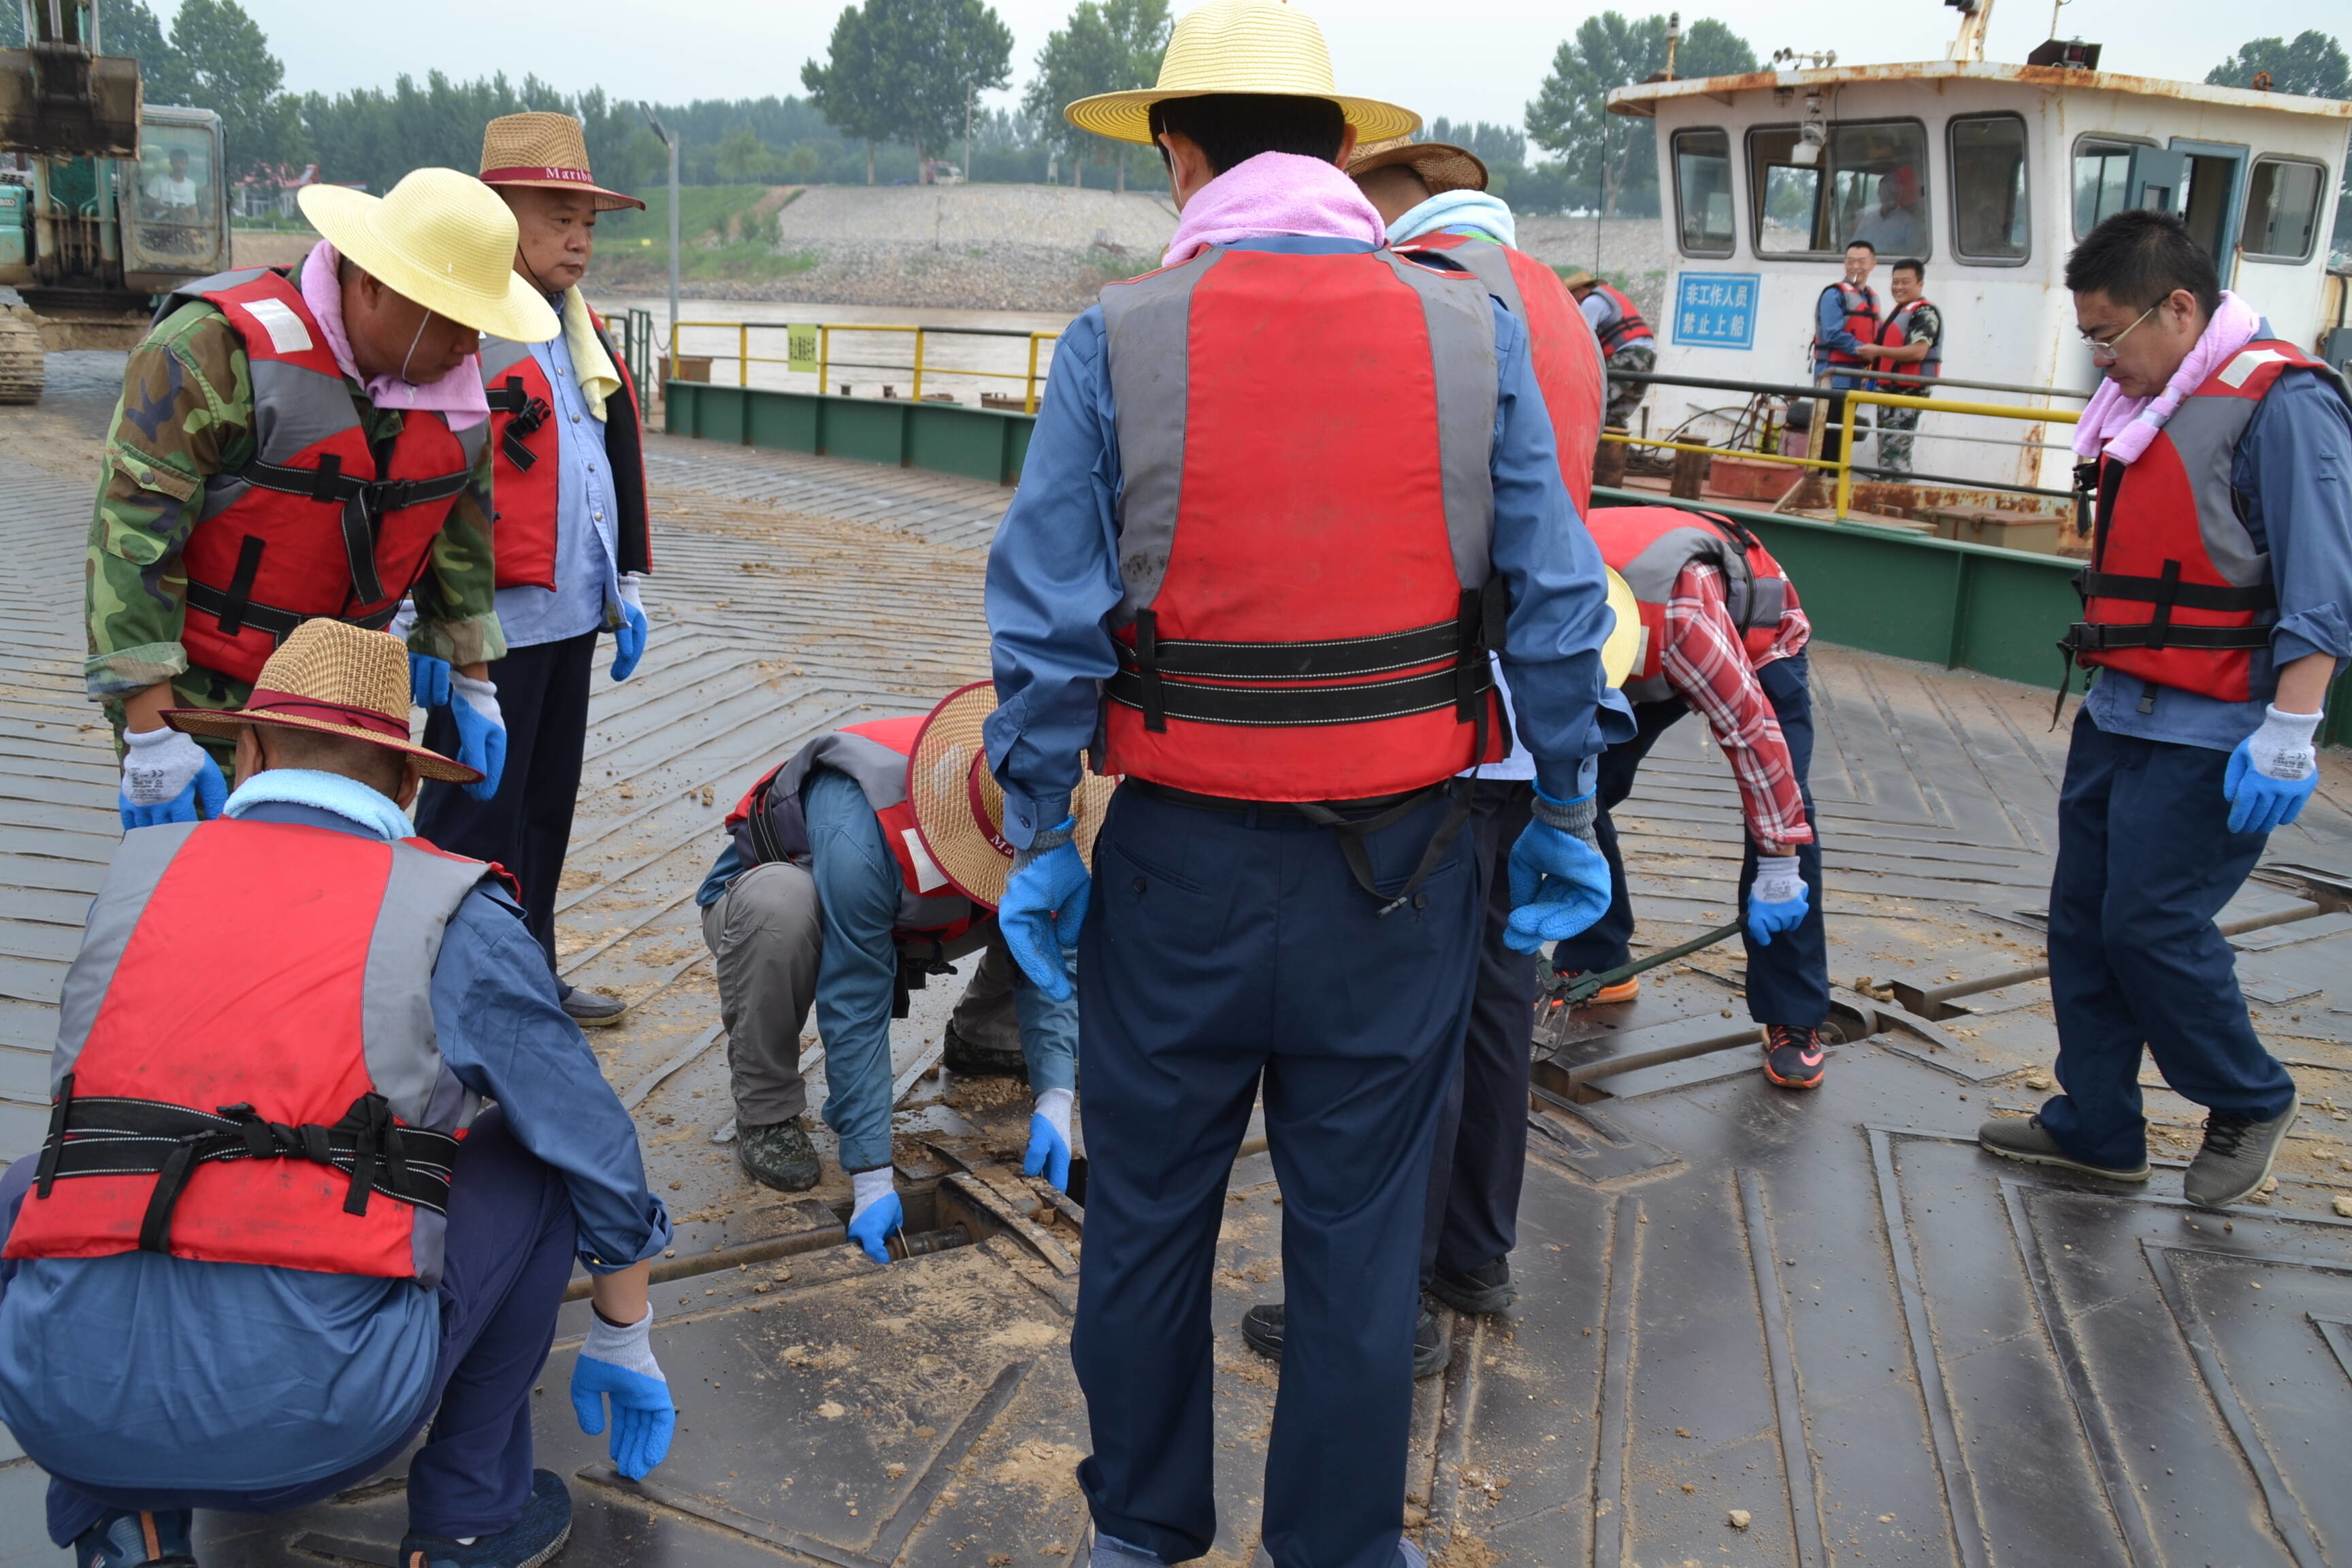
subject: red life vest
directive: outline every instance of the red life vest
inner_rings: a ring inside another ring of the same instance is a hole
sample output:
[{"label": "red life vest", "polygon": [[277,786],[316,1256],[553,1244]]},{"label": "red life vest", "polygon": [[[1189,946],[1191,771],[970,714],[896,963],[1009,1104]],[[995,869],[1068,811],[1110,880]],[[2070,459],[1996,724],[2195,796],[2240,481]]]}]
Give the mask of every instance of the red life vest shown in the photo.
[{"label": "red life vest", "polygon": [[1741,632],[1751,663],[1769,652],[1776,642],[1784,613],[1800,602],[1786,572],[1754,536],[1726,518],[1668,507],[1598,508],[1588,518],[1588,527],[1605,562],[1625,580],[1639,605],[1643,631],[1634,666],[1621,688],[1630,702],[1663,701],[1676,695],[1664,677],[1664,611],[1681,571],[1696,562],[1713,565],[1723,574],[1728,614]]},{"label": "red life vest", "polygon": [[1631,299],[1607,282],[1597,282],[1594,288],[1611,303],[1611,315],[1597,331],[1600,347],[1604,357],[1638,342],[1654,341],[1654,334]]},{"label": "red life vest", "polygon": [[165,300],[158,319],[192,299],[217,306],[247,350],[252,381],[257,455],[243,469],[206,479],[200,515],[181,553],[188,583],[182,641],[191,663],[249,683],[279,641],[306,618],[331,617],[380,629],[426,568],[431,545],[466,487],[488,431],[480,426],[455,434],[437,413],[409,411],[388,449],[371,447],[351,390],[298,287],[280,271],[252,268],[191,283]]},{"label": "red life vest", "polygon": [[1356,801],[1423,789],[1503,752],[1486,648],[1499,639],[1500,581],[1490,570],[1493,502],[1489,467],[1497,391],[1492,306],[1471,277],[1421,266],[1392,252],[1297,255],[1211,247],[1185,263],[1103,289],[1108,375],[1120,407],[1122,602],[1111,619],[1121,667],[1107,685],[1105,771],[1216,797],[1269,801]]},{"label": "red life vest", "polygon": [[[1866,288],[1859,288],[1842,279],[1830,287],[1839,297],[1845,331],[1863,343],[1879,342],[1880,306],[1875,292]],[[1815,367],[1817,372],[1824,365],[1853,365],[1873,363],[1876,362],[1845,350],[1827,347],[1815,341]]]},{"label": "red life vest", "polygon": [[2092,563],[2075,580],[2085,602],[2085,619],[2072,627],[2059,646],[2071,658],[2156,683],[2235,702],[2252,700],[2252,653],[2268,647],[2277,608],[2268,553],[2258,548],[2241,518],[2231,478],[2235,448],[2263,397],[2290,368],[2326,369],[2289,342],[2259,340],[2249,343],[2186,399],[2141,456],[2128,466],[2103,457],[2076,469],[2077,486],[2095,499]]},{"label": "red life vest", "polygon": [[1590,510],[1593,466],[1606,393],[1598,343],[1556,271],[1515,248],[1466,236],[1442,233],[1422,236],[1397,247],[1402,254],[1436,252],[1470,271],[1528,330],[1534,372],[1553,425],[1562,479],[1580,517]]},{"label": "red life vest", "polygon": [[50,1132],[5,1255],[89,1258],[148,1249],[186,1258],[438,1283],[443,1226],[416,1221],[418,1208],[446,1213],[456,1144],[479,1105],[441,1059],[430,1006],[431,976],[448,920],[492,868],[444,854],[319,827],[222,820],[133,830],[125,837],[95,903],[62,996]]},{"label": "red life vest", "polygon": [[[1931,303],[1923,297],[1908,303],[1899,303],[1894,306],[1874,341],[1884,346],[1900,347],[1906,345],[1913,316],[1922,308],[1932,308]],[[1939,337],[1930,347],[1927,358],[1917,362],[1879,361],[1881,367],[1901,374],[1935,377],[1940,374],[1941,344]],[[1899,394],[1906,392],[1906,383],[1893,382],[1885,384],[1885,391]]]},{"label": "red life vest", "polygon": [[[527,345],[487,336],[480,342],[479,363],[490,406],[497,514],[494,533],[495,583],[499,588],[527,585],[554,590],[561,463],[553,460],[564,428],[555,421],[554,397],[544,371]],[[639,407],[634,384],[602,321],[591,314],[596,332],[622,381],[602,423],[604,459],[614,517],[617,572],[647,573],[651,567]]]},{"label": "red life vest", "polygon": [[921,841],[908,797],[907,768],[924,715],[851,724],[815,739],[753,785],[724,820],[746,867],[777,861],[808,865],[811,850],[801,793],[814,769],[825,766],[846,774],[856,782],[876,815],[901,874],[898,926],[900,933],[950,942],[985,915],[950,882]]}]

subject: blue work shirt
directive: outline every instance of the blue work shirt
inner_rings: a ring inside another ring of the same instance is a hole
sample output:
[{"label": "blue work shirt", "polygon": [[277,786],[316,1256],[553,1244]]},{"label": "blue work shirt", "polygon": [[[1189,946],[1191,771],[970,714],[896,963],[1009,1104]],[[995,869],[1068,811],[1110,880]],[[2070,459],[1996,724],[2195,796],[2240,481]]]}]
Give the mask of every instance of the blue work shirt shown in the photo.
[{"label": "blue work shirt", "polygon": [[[2233,453],[2231,482],[2255,547],[2268,552],[2280,619],[2272,630],[2271,647],[2252,654],[2249,700],[2231,702],[2109,670],[2101,670],[2084,704],[2094,723],[2107,732],[2230,752],[2259,728],[2276,688],[2276,668],[2317,652],[2330,655],[2339,674],[2352,655],[2352,412],[2319,374],[2291,370],[2282,374],[2255,409]],[[2257,336],[2270,336],[2266,322]]]},{"label": "blue work shirt", "polygon": [[[1826,356],[1833,351],[1854,354],[1865,342],[1848,331],[1842,296],[1834,284],[1824,289],[1817,301],[1813,370],[1816,374],[1832,368]],[[1851,374],[1833,375],[1829,384],[1834,389],[1849,389],[1861,384]],[[1842,370],[1857,370],[1861,367],[1836,367]],[[1877,300],[1874,291],[1869,291],[1874,301]]]},{"label": "blue work shirt", "polygon": [[[333,1476],[383,1451],[420,1419],[440,1352],[441,1300],[411,1281],[130,1253],[103,1258],[12,1259],[0,1310],[0,1419],[61,1476],[107,1489],[273,1490]],[[562,1174],[577,1215],[580,1257],[592,1272],[609,1272],[661,1252],[673,1235],[665,1205],[646,1189],[634,1126],[558,999],[545,956],[504,893],[477,888],[450,920],[432,977],[431,1003],[439,1051],[460,1082],[502,1107],[515,1139]],[[123,1471],[116,1433],[173,1430],[184,1468],[170,1476]],[[274,803],[252,806],[244,820],[299,824],[370,836],[373,830],[316,807]]]},{"label": "blue work shirt", "polygon": [[[988,753],[1006,794],[1006,835],[1017,847],[1063,820],[1097,721],[1101,685],[1118,668],[1108,619],[1125,595],[1118,563],[1121,471],[1100,307],[1082,313],[1062,339],[1015,496],[991,548],[985,596],[999,707],[984,725]],[[1496,303],[1493,305],[1499,385],[1490,468],[1495,507],[1491,559],[1510,597],[1503,665],[1509,674],[1517,729],[1548,794],[1567,800],[1590,790],[1591,757],[1634,732],[1629,708],[1606,684],[1599,652],[1612,626],[1602,561],[1560,480],[1553,430],[1533,373],[1525,329]],[[1242,241],[1234,247],[1302,255],[1369,251],[1359,240],[1282,236]],[[1335,400],[1363,390],[1334,385]]]},{"label": "blue work shirt", "polygon": [[[558,492],[553,591],[524,584],[497,590],[494,604],[509,648],[550,643],[607,628],[618,619],[617,510],[606,448],[605,422],[587,407],[563,334],[528,348],[551,388],[550,426],[557,432]],[[563,308],[562,295],[551,300],[560,317]]]}]

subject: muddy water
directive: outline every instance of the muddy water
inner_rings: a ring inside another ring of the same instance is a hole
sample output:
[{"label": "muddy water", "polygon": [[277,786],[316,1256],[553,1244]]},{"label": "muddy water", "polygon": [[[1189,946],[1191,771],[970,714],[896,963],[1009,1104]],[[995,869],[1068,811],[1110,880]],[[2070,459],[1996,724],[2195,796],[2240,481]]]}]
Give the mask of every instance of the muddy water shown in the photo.
[{"label": "muddy water", "polygon": [[[1076,312],[988,310],[686,299],[680,301],[680,358],[709,355],[714,383],[741,384],[744,323],[749,323],[748,385],[815,392],[817,375],[787,371],[785,323],[819,323],[835,326],[831,337],[827,390],[864,396],[912,395],[915,334],[854,330],[862,324],[976,329],[995,332],[1059,332]],[[922,391],[927,398],[944,392],[966,405],[976,405],[982,392],[1020,398],[1024,393],[1030,348],[1025,336],[973,336],[925,332]],[[650,310],[660,336],[668,313],[665,297],[598,296],[593,303],[607,313],[630,307]],[[1037,361],[1041,391],[1055,345],[1047,340],[1039,344]]]}]

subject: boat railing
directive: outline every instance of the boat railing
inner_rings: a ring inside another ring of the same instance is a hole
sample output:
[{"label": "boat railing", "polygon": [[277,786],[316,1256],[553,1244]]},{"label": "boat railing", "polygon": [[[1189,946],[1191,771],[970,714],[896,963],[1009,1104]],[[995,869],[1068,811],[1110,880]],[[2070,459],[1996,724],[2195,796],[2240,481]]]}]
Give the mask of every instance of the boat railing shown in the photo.
[{"label": "boat railing", "polygon": [[[735,353],[705,355],[713,361],[731,360],[738,365],[737,386],[749,388],[753,364],[781,365],[790,372],[815,375],[817,395],[824,395],[835,371],[845,369],[901,371],[909,374],[911,401],[923,402],[925,375],[1021,382],[1024,387],[1018,412],[1033,416],[1037,411],[1040,385],[1051,368],[1043,361],[1043,346],[1062,337],[1058,331],[863,322],[818,322],[679,321],[672,324],[669,334],[669,364],[681,364],[681,332],[689,330],[730,330],[736,337]],[[1016,371],[980,369],[926,361],[932,341],[942,337],[1010,339],[1025,342],[1025,368]],[[836,333],[911,337],[911,357],[905,361],[882,362],[835,357],[834,338]],[[753,331],[780,331],[788,334],[783,355],[753,353]]]}]

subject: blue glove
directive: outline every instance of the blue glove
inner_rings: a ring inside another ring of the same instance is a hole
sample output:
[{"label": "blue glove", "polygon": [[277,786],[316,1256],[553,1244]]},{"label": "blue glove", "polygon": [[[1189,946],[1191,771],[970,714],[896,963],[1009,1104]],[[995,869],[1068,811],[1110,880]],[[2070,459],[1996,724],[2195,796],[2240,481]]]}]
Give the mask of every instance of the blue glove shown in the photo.
[{"label": "blue glove", "polygon": [[433,657],[411,653],[409,657],[412,688],[412,705],[431,710],[449,706],[451,698],[452,668],[447,661]]},{"label": "blue glove", "polygon": [[676,1416],[667,1383],[649,1347],[650,1313],[633,1327],[614,1327],[592,1311],[592,1325],[574,1367],[570,1392],[583,1433],[593,1436],[605,1428],[605,1401],[610,1401],[612,1422],[609,1453],[616,1471],[631,1480],[640,1480],[666,1458],[674,1433]]},{"label": "blue glove", "polygon": [[2315,790],[2318,779],[2313,736],[2323,714],[2285,714],[2274,705],[2268,706],[2263,726],[2236,747],[2227,765],[2223,792],[2231,807],[2227,825],[2231,833],[2265,833],[2295,821],[2305,803]]},{"label": "blue glove", "polygon": [[1504,938],[1507,948],[1532,955],[1547,945],[1581,933],[1608,911],[1612,887],[1608,863],[1591,840],[1596,806],[1590,794],[1566,803],[1555,800],[1538,786],[1533,818],[1516,841],[1507,858],[1512,906]]},{"label": "blue glove", "polygon": [[1750,888],[1746,919],[1748,932],[1760,945],[1769,946],[1773,934],[1793,931],[1803,922],[1809,911],[1809,892],[1801,876],[1798,856],[1759,857],[1757,876]]},{"label": "blue glove", "polygon": [[614,631],[616,648],[611,667],[611,677],[616,682],[625,680],[633,673],[644,653],[649,628],[647,618],[642,609],[634,605],[625,603],[623,606],[623,622]]},{"label": "blue glove", "polygon": [[1061,1002],[1072,996],[1072,985],[1061,955],[1064,949],[1076,947],[1090,898],[1090,876],[1072,839],[1076,820],[1074,815],[1054,828],[1036,835],[1031,846],[1015,856],[999,912],[1000,926],[1012,954],[1026,974],[1051,1001]]},{"label": "blue glove", "polygon": [[857,1200],[846,1229],[849,1238],[860,1246],[876,1263],[886,1264],[891,1261],[886,1247],[887,1237],[904,1228],[904,1213],[901,1200],[893,1189],[893,1169],[887,1167],[853,1173],[853,1187],[857,1190]]},{"label": "blue glove", "polygon": [[143,732],[126,731],[118,809],[125,830],[170,823],[217,819],[228,794],[224,777],[211,756],[187,734],[168,727]]},{"label": "blue glove", "polygon": [[1057,1192],[1067,1192],[1071,1156],[1069,1127],[1074,1094],[1068,1089],[1051,1089],[1039,1094],[1030,1124],[1030,1136],[1022,1173],[1027,1176],[1044,1175]]},{"label": "blue glove", "polygon": [[468,796],[485,802],[497,795],[509,741],[493,683],[453,671],[449,674],[452,694],[449,708],[459,739],[457,761],[483,773],[482,779],[464,786]]}]

